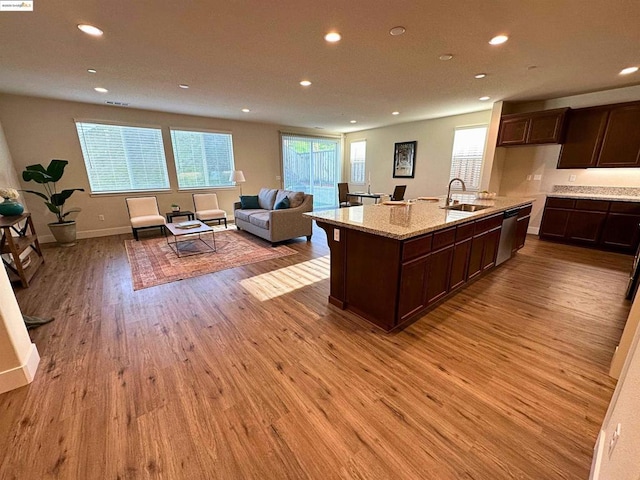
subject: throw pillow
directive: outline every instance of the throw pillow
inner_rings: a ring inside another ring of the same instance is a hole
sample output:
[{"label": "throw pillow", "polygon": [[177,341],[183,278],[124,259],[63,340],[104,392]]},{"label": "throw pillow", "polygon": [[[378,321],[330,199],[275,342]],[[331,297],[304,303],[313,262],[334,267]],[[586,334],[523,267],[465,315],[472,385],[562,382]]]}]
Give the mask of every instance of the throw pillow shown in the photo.
[{"label": "throw pillow", "polygon": [[260,207],[257,195],[249,196],[251,195],[242,195],[244,196],[240,196],[241,208],[244,209],[260,209]]},{"label": "throw pillow", "polygon": [[284,197],[282,200],[275,205],[275,210],[286,209],[288,209],[290,206],[290,202],[288,197]]}]

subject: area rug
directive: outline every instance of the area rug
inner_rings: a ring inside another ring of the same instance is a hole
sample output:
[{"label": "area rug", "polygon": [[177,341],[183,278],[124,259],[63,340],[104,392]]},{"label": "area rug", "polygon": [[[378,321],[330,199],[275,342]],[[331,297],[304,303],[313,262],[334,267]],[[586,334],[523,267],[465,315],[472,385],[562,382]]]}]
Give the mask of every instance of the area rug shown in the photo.
[{"label": "area rug", "polygon": [[272,247],[270,243],[245,232],[236,230],[215,231],[216,252],[206,253],[178,258],[176,254],[167,243],[165,237],[142,239],[138,241],[131,239],[125,240],[125,246],[132,273],[133,289],[137,290],[207,274],[227,269],[296,254],[296,251],[284,245]]}]

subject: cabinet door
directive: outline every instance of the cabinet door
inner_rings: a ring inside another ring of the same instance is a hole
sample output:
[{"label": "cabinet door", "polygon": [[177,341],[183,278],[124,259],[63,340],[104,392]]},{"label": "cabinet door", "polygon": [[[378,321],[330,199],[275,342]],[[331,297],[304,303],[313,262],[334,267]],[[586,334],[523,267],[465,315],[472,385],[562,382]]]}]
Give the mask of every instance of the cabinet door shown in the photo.
[{"label": "cabinet door", "polygon": [[469,257],[471,250],[472,239],[468,238],[467,240],[458,243],[454,246],[453,257],[451,267],[451,273],[449,281],[449,289],[450,291],[460,287],[466,282]]},{"label": "cabinet door", "polygon": [[495,263],[498,249],[501,230],[501,228],[497,228],[488,232],[485,236],[484,246],[482,260],[482,270],[486,270],[495,266]]},{"label": "cabinet door", "polygon": [[428,282],[427,283],[427,303],[435,302],[448,293],[449,278],[454,248],[455,246],[451,245],[438,251],[432,253],[430,258]]},{"label": "cabinet door", "polygon": [[536,114],[531,117],[527,140],[527,144],[559,143],[562,139],[563,130],[565,117],[567,109],[553,110]]},{"label": "cabinet door", "polygon": [[561,239],[565,238],[568,219],[571,212],[570,210],[550,208],[545,207],[539,233],[540,237],[545,238]]},{"label": "cabinet door", "polygon": [[562,147],[557,167],[558,169],[569,168],[580,168],[595,167],[603,137],[609,111],[605,108],[589,108],[585,109],[573,110],[568,113],[565,137],[564,143]]},{"label": "cabinet door", "polygon": [[514,116],[510,117],[506,117],[501,120],[499,136],[497,146],[519,145],[525,145],[530,121],[529,117],[525,115],[519,116]]},{"label": "cabinet door", "polygon": [[516,235],[514,245],[514,252],[522,248],[525,244],[528,227],[530,219],[530,216],[526,216],[522,218],[518,218],[516,226]]},{"label": "cabinet door", "polygon": [[476,236],[472,239],[471,250],[469,260],[468,273],[467,278],[471,279],[482,272],[482,265],[484,246],[485,239],[486,233]]},{"label": "cabinet door", "polygon": [[429,263],[430,255],[425,256],[403,264],[401,270],[401,276],[399,293],[398,312],[398,316],[399,322],[404,321],[413,314],[426,306],[427,278],[429,267]]},{"label": "cabinet door", "polygon": [[601,239],[601,243],[606,246],[621,250],[630,253],[634,253],[638,245],[640,238],[640,215],[617,213],[610,212],[605,222]]},{"label": "cabinet door", "polygon": [[614,108],[610,111],[599,157],[598,156],[597,167],[633,167],[640,166],[640,104],[635,104]]},{"label": "cabinet door", "polygon": [[567,224],[566,235],[567,239],[582,243],[597,244],[601,232],[607,215],[607,212],[583,211],[572,211],[569,216]]}]

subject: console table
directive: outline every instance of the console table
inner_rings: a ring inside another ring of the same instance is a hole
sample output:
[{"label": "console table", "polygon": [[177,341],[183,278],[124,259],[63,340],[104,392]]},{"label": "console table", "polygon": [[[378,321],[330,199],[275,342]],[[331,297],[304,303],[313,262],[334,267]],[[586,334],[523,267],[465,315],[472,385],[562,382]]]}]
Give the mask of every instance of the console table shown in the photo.
[{"label": "console table", "polygon": [[[2,260],[8,271],[9,277],[11,281],[20,281],[23,287],[28,287],[31,279],[39,267],[44,261],[42,253],[33,224],[30,213],[25,213],[15,216],[0,216],[0,228],[2,232],[2,236],[0,240],[0,252],[11,256],[11,261],[6,260],[3,255]],[[29,248],[33,249],[34,254],[29,253],[28,260],[28,264],[23,265],[20,255]],[[24,226],[20,225],[24,220]]]}]

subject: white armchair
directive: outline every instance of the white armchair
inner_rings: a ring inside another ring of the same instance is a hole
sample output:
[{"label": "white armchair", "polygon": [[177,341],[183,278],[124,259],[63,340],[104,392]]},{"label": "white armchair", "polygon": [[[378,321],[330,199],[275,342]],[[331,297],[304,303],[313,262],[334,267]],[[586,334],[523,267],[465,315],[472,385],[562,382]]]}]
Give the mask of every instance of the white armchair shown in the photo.
[{"label": "white armchair", "polygon": [[132,198],[125,198],[129,215],[133,233],[135,239],[139,241],[138,234],[138,230],[152,228],[160,228],[162,233],[164,233],[166,222],[164,217],[160,214],[156,197],[130,197]]},{"label": "white armchair", "polygon": [[196,218],[204,223],[212,221],[217,221],[219,226],[223,220],[226,228],[227,228],[227,213],[219,207],[216,193],[211,194],[193,194],[193,199],[195,215]]}]

